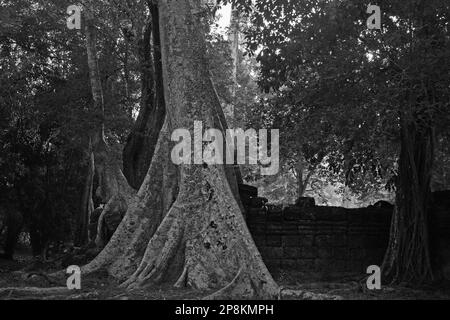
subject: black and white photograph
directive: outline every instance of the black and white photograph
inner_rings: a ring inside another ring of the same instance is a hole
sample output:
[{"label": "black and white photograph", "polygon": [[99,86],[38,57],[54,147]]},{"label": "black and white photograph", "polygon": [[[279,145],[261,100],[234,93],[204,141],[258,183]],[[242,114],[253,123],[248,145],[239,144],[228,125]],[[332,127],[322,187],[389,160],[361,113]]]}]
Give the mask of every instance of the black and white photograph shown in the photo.
[{"label": "black and white photograph", "polygon": [[328,305],[344,305],[346,300],[450,300],[450,0],[0,0],[0,300],[138,300],[162,311],[161,319],[256,318],[285,318],[289,305],[291,318],[307,300],[320,300],[321,309]]}]

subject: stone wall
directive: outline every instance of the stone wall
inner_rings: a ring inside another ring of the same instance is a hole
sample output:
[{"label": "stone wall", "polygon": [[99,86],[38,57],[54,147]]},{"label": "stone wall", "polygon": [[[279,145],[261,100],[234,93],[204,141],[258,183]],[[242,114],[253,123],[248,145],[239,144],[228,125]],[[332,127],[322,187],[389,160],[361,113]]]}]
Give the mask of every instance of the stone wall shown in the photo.
[{"label": "stone wall", "polygon": [[[381,265],[388,243],[392,209],[371,207],[356,209],[348,209],[337,207],[318,206],[307,208],[292,206],[281,208],[269,206],[269,208],[247,209],[247,224],[269,270],[275,273],[281,270],[302,273],[306,276],[322,279],[354,274],[364,274],[369,265]],[[450,197],[447,202],[434,206],[432,215],[429,222],[430,226],[430,244],[435,267],[448,279],[450,279]]]},{"label": "stone wall", "polygon": [[434,208],[434,213],[431,217],[430,222],[430,234],[431,252],[433,259],[432,264],[438,267],[438,269],[446,279],[450,279],[450,191],[445,200],[441,202],[441,205],[436,205]]},{"label": "stone wall", "polygon": [[322,278],[345,274],[364,273],[369,265],[375,264],[380,265],[388,242],[391,213],[391,209],[377,209],[373,208],[355,209],[349,209],[334,207],[323,207],[301,208],[292,206],[287,208],[251,209],[247,212],[247,223],[266,264],[272,273],[282,270],[294,270],[298,272],[317,276]]}]

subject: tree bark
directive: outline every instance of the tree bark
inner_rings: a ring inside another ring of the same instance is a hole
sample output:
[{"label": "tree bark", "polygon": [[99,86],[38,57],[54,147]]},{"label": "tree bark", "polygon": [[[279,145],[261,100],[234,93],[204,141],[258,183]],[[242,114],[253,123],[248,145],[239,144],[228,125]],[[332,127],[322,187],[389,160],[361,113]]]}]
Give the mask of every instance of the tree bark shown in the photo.
[{"label": "tree bark", "polygon": [[[122,285],[130,289],[161,282],[171,283],[178,287],[187,286],[204,290],[220,290],[208,297],[276,298],[280,290],[265,266],[248,230],[231,185],[237,184],[232,165],[228,171],[225,165],[182,165],[178,166],[179,186],[175,201],[166,214],[162,196],[165,191],[161,187],[168,178],[163,176],[164,166],[171,166],[169,132],[177,128],[186,128],[193,132],[194,120],[202,120],[206,128],[224,128],[226,123],[218,127],[220,105],[209,76],[202,18],[206,10],[196,2],[187,0],[179,1],[159,1],[165,93],[168,116],[159,137],[155,154],[144,182],[121,224],[109,243],[94,261],[83,268],[83,273],[105,268],[113,275],[126,280]],[[162,216],[162,220],[158,227],[157,222]]]},{"label": "tree bark", "polygon": [[431,256],[429,230],[431,187],[431,180],[433,171],[435,131],[436,119],[442,115],[438,110],[448,105],[448,90],[440,88],[442,82],[436,82],[435,75],[426,71],[439,67],[439,60],[432,62],[440,53],[443,48],[445,33],[443,33],[433,5],[429,1],[421,0],[416,5],[417,9],[412,16],[409,25],[410,37],[409,49],[407,58],[411,63],[402,75],[404,92],[399,116],[400,120],[401,144],[396,195],[396,203],[392,220],[390,240],[382,267],[385,280],[395,283],[405,283],[409,285],[419,285],[432,282],[436,279]]},{"label": "tree bark", "polygon": [[[93,100],[94,120],[89,134],[92,145],[92,151],[94,155],[94,164],[99,183],[98,189],[96,191],[97,196],[106,204],[101,216],[101,218],[108,214],[124,214],[128,205],[132,198],[135,192],[128,184],[118,164],[114,159],[105,140],[104,133],[104,101],[97,55],[96,44],[96,31],[93,20],[88,11],[86,15],[85,24],[86,47],[87,51],[89,74]],[[103,220],[99,218],[99,226],[100,232],[97,232],[96,244],[102,247],[107,240],[102,237],[101,226]],[[86,229],[89,227],[87,223]]]},{"label": "tree bark", "polygon": [[86,173],[86,178],[83,192],[81,202],[80,214],[78,215],[77,226],[75,237],[75,246],[83,246],[87,244],[89,240],[89,224],[91,215],[94,209],[94,205],[92,197],[93,191],[93,186],[95,170],[94,159],[94,155],[91,151],[91,143],[89,143],[89,158]]},{"label": "tree bark", "polygon": [[230,118],[234,127],[236,124],[235,112],[237,101],[237,86],[238,88],[237,74],[239,62],[239,52],[240,30],[240,16],[239,12],[235,6],[232,6],[231,12],[230,23],[230,28],[229,37],[231,44],[232,70],[232,78],[233,82],[232,91],[232,102],[230,108]]},{"label": "tree bark", "polygon": [[[119,279],[125,279],[136,270],[143,256],[148,243],[158,227],[165,214],[173,203],[173,199],[177,196],[178,181],[177,176],[177,169],[170,160],[169,139],[169,134],[168,125],[166,120],[161,131],[149,170],[143,183],[134,199],[129,203],[128,208],[123,220],[110,240],[97,257],[82,269],[83,274],[87,274],[102,269],[106,269],[110,274]],[[163,174],[170,171],[170,174],[165,175]],[[166,189],[165,186],[171,186]]]},{"label": "tree bark", "polygon": [[433,280],[433,274],[430,257],[428,221],[430,208],[429,201],[431,193],[430,184],[434,154],[433,137],[433,132],[432,128],[419,129],[417,124],[406,120],[403,115],[401,127],[401,149],[399,161],[399,174],[397,183],[396,204],[392,219],[390,240],[382,268],[385,281],[393,283],[406,283],[419,285]]},{"label": "tree bark", "polygon": [[[142,94],[140,111],[134,127],[127,140],[127,143],[123,151],[123,163],[124,173],[130,185],[137,190],[141,185],[146,175],[152,159],[160,130],[164,121],[165,113],[165,106],[163,88],[160,42],[157,5],[150,1],[148,5],[151,13],[151,19],[145,29],[143,37],[140,42],[139,47],[139,53],[141,69],[141,90]],[[153,33],[153,60],[152,58],[151,41]]]},{"label": "tree bark", "polygon": [[[307,163],[301,155],[300,158],[296,163],[295,167],[293,169],[294,175],[296,179],[297,183],[297,197],[302,197],[304,194],[311,178],[316,168],[316,165],[312,166]],[[307,166],[307,172],[305,176],[305,169]]]},{"label": "tree bark", "polygon": [[6,219],[5,223],[6,227],[6,233],[4,247],[4,254],[3,258],[8,259],[13,259],[14,254],[15,250],[19,237],[21,231],[23,226],[23,216],[21,212],[12,206],[6,206]]}]

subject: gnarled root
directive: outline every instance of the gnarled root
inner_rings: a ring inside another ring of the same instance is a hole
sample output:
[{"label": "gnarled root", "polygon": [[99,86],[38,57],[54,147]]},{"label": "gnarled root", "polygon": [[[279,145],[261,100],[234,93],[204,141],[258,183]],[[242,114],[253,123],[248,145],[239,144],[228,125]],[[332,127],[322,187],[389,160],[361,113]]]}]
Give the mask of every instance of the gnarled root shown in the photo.
[{"label": "gnarled root", "polygon": [[[171,203],[167,204],[174,195],[170,196],[166,193],[164,198],[161,191],[164,187],[169,185],[171,193],[177,193],[177,181],[166,181],[169,179],[173,180],[176,175],[176,168],[170,167],[174,164],[168,162],[169,146],[167,123],[166,121],[160,134],[156,148],[154,157],[150,166],[149,171],[137,195],[128,201],[128,208],[124,217],[111,239],[97,257],[91,262],[82,268],[82,274],[91,273],[101,269],[105,269],[114,277],[120,279],[124,279],[133,273],[139,265],[145,252],[148,243],[155,232],[162,219],[165,214],[165,210]],[[170,174],[163,175],[165,172]]]},{"label": "gnarled root", "polygon": [[289,289],[282,289],[281,291],[280,289],[280,294],[279,299],[282,300],[340,300],[344,299],[341,296],[324,294],[310,292],[310,291],[297,290]]},{"label": "gnarled root", "polygon": [[194,174],[202,175],[204,179],[201,187],[185,186],[167,215],[150,241],[141,263],[135,272],[122,286],[131,289],[135,289],[163,281],[172,283],[178,287],[185,286],[203,290],[220,290],[207,298],[260,298],[275,299],[278,294],[278,288],[264,264],[247,228],[240,209],[233,196],[223,172],[214,167],[207,167]]}]

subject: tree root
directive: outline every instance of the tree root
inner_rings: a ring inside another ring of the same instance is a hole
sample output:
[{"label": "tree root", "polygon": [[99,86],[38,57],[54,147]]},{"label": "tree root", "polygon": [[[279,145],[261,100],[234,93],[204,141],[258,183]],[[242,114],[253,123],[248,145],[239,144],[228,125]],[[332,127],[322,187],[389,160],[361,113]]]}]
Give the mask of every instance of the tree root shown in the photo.
[{"label": "tree root", "polygon": [[211,300],[226,299],[226,297],[231,296],[232,296],[239,279],[241,279],[243,270],[241,267],[238,272],[234,278],[228,285],[204,298],[206,300]]},{"label": "tree root", "polygon": [[[190,287],[201,290],[221,289],[206,299],[229,298],[251,298],[258,297],[268,299],[276,298],[278,291],[278,287],[265,266],[245,225],[242,215],[229,213],[233,209],[239,213],[239,207],[234,201],[232,206],[223,199],[221,194],[213,192],[212,186],[208,184],[207,188],[198,190],[194,193],[180,195],[150,241],[141,263],[134,274],[120,286],[130,290],[137,289],[166,280],[171,281],[177,287]],[[232,197],[231,189],[228,189],[228,198]],[[235,230],[237,234],[231,235],[230,230]]]},{"label": "tree root", "polygon": [[48,287],[44,288],[36,287],[7,287],[9,288],[4,288],[0,289],[0,296],[5,295],[11,296],[12,294],[25,295],[52,295],[66,293],[64,294],[69,294],[71,291],[66,287]]},{"label": "tree root", "polygon": [[149,242],[141,263],[137,269],[131,277],[120,286],[130,289],[136,289],[144,286],[146,282],[158,282],[162,277],[168,266],[169,261],[173,256],[179,244],[183,232],[179,217],[180,212],[176,205],[174,205],[152,238]]},{"label": "tree root", "polygon": [[169,179],[176,177],[176,169],[170,168],[170,164],[166,163],[169,156],[168,124],[166,120],[161,131],[156,148],[155,154],[146,177],[137,194],[128,205],[128,209],[122,221],[110,240],[100,254],[90,263],[82,268],[82,274],[88,274],[98,270],[105,269],[113,276],[118,279],[125,279],[135,272],[139,265],[145,252],[148,243],[155,232],[165,214],[165,209],[171,205],[172,199],[168,197],[161,197],[161,191],[165,186],[170,185],[171,192],[176,192],[176,187],[177,183],[166,181],[163,172],[169,170],[170,174]]},{"label": "tree root", "polygon": [[42,278],[46,280],[49,284],[54,285],[58,285],[60,284],[57,278],[49,276],[49,275],[42,273],[33,272],[26,275],[26,280],[30,280],[38,278]]},{"label": "tree root", "polygon": [[315,293],[308,291],[299,290],[287,289],[280,289],[279,296],[279,300],[343,300],[342,296]]}]

